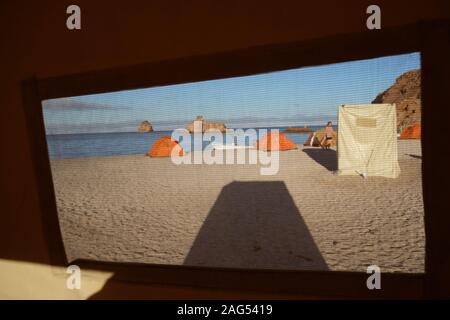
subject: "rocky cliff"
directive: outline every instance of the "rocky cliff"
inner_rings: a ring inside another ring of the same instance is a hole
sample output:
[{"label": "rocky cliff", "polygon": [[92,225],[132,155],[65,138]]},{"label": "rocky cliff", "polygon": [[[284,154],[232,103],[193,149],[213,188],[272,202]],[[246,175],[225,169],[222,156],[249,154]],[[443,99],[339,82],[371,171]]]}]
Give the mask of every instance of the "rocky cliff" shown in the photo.
[{"label": "rocky cliff", "polygon": [[[226,132],[226,127],[224,123],[222,122],[210,122],[205,120],[203,116],[197,116],[196,119],[186,125],[185,127],[190,133],[199,132],[215,131],[219,131],[223,133]],[[196,126],[193,125],[196,124]]]},{"label": "rocky cliff", "polygon": [[378,95],[372,103],[395,103],[397,111],[397,127],[400,132],[405,127],[421,121],[421,74],[420,70],[412,70],[405,73],[398,77],[393,85],[383,92]]},{"label": "rocky cliff", "polygon": [[149,121],[146,120],[142,122],[141,123],[138,128],[138,132],[152,132],[153,130],[152,126]]}]

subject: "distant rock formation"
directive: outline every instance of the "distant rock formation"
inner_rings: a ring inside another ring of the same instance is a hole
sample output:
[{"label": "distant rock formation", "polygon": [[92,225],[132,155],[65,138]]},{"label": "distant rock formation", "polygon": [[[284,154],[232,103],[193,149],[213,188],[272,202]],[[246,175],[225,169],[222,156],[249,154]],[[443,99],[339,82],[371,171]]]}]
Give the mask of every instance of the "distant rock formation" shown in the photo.
[{"label": "distant rock formation", "polygon": [[141,123],[138,128],[138,132],[144,133],[145,132],[153,132],[153,130],[152,126],[149,121],[146,120],[142,122]]},{"label": "distant rock formation", "polygon": [[307,127],[288,127],[288,128],[284,130],[284,133],[304,133],[311,132],[311,129]]},{"label": "distant rock formation", "polygon": [[372,103],[395,103],[397,112],[397,128],[400,133],[405,127],[421,122],[421,70],[412,70],[405,73],[398,77],[393,85],[383,92],[378,95]]},{"label": "distant rock formation", "polygon": [[209,122],[205,120],[203,116],[197,116],[196,119],[186,125],[185,128],[191,133],[198,133],[202,132],[202,133],[210,131],[218,131],[224,133],[227,129],[224,123],[222,122]]}]

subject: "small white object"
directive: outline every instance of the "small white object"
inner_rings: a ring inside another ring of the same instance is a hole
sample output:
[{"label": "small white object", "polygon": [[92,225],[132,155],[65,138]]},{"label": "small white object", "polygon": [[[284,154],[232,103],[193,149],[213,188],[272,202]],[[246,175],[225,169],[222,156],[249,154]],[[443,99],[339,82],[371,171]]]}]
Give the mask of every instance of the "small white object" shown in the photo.
[{"label": "small white object", "polygon": [[253,147],[247,146],[239,146],[234,143],[230,144],[224,144],[214,143],[215,142],[211,143],[212,147],[217,150],[235,149],[244,149],[251,148]]},{"label": "small white object", "polygon": [[361,172],[356,170],[357,174],[364,178],[365,180],[368,176],[367,172]]}]

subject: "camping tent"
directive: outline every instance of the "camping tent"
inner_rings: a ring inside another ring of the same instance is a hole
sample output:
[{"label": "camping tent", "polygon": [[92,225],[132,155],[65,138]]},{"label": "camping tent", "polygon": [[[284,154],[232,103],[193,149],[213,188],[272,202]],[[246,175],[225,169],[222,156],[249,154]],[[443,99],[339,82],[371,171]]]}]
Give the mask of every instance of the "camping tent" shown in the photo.
[{"label": "camping tent", "polygon": [[184,151],[178,143],[177,141],[173,140],[172,140],[170,136],[164,136],[160,138],[152,145],[152,146],[147,155],[151,157],[169,157],[173,154],[174,155],[182,156],[185,154]]},{"label": "camping tent", "polygon": [[400,136],[400,139],[420,139],[421,137],[421,125],[420,123],[416,123],[411,126],[405,128],[402,132]]},{"label": "camping tent", "polygon": [[396,118],[396,109],[395,104],[370,104],[366,105],[341,105],[339,108],[338,153],[338,173],[344,175],[382,176],[384,177],[395,178],[399,176],[400,172],[398,161],[397,141]]},{"label": "camping tent", "polygon": [[295,143],[294,143],[283,134],[274,132],[271,132],[265,135],[259,140],[256,143],[256,147],[258,150],[273,151],[279,150],[280,151],[285,151],[294,149],[298,149]]}]

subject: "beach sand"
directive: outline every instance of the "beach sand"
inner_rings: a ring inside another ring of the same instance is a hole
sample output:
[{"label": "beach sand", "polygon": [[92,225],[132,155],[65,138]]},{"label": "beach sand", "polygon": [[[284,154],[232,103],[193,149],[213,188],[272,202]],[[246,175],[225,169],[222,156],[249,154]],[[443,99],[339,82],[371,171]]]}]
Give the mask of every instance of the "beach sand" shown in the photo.
[{"label": "beach sand", "polygon": [[336,151],[305,147],[280,153],[280,168],[278,174],[271,176],[260,175],[259,165],[174,165],[169,158],[150,158],[143,155],[53,160],[51,164],[61,228],[67,255],[70,260],[81,258],[92,260],[222,267],[308,270],[340,270],[365,272],[368,265],[377,264],[383,272],[424,272],[424,260],[425,244],[421,176],[421,149],[419,140],[400,140],[398,149],[401,174],[397,180],[379,177],[337,176],[331,172],[337,168]]}]

